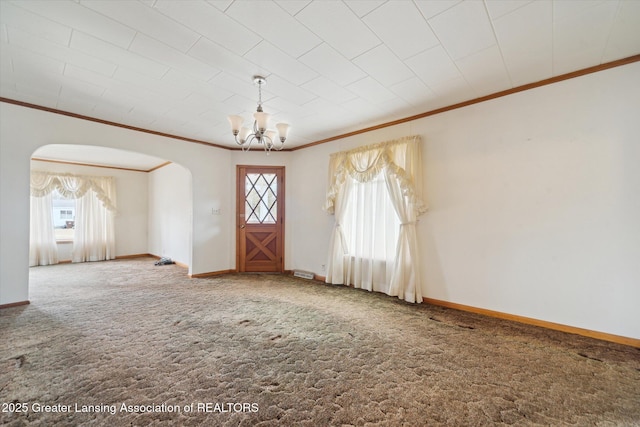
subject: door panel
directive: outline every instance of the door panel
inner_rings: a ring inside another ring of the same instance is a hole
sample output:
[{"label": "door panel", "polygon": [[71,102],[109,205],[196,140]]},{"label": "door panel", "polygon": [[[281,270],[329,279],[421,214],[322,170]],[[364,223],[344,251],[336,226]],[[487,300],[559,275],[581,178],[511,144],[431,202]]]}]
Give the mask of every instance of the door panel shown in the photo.
[{"label": "door panel", "polygon": [[237,166],[237,269],[241,272],[282,272],[284,264],[283,258],[284,226],[284,167],[242,166]]}]

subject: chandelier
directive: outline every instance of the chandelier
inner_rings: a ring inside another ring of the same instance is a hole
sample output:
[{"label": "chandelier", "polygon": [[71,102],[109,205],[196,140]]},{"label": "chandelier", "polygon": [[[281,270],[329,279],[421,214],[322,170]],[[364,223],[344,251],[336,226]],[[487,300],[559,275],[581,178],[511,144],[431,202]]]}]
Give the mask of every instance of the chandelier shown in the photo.
[{"label": "chandelier", "polygon": [[253,115],[254,118],[253,129],[241,126],[244,120],[241,116],[235,115],[228,116],[231,127],[236,143],[241,146],[243,151],[248,151],[254,141],[258,144],[262,144],[267,154],[273,149],[282,150],[289,130],[289,125],[285,123],[280,123],[276,124],[277,132],[267,129],[270,115],[264,112],[262,106],[262,86],[266,84],[266,78],[262,76],[257,75],[253,77],[253,81],[258,87],[258,103],[256,112]]}]

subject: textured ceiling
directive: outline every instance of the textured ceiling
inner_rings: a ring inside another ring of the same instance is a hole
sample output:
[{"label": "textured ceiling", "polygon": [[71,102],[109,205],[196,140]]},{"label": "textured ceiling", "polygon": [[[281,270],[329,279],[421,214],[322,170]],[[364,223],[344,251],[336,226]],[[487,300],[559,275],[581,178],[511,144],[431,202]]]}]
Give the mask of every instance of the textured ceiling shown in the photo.
[{"label": "textured ceiling", "polygon": [[0,97],[231,147],[235,145],[225,116],[238,113],[248,119],[256,108],[257,90],[251,81],[254,74],[266,75],[268,82],[263,95],[265,111],[273,114],[273,123],[283,121],[293,125],[287,145],[292,147],[420,113],[640,53],[640,1],[511,0],[347,1],[199,1],[141,0],[106,1],[0,0]]}]

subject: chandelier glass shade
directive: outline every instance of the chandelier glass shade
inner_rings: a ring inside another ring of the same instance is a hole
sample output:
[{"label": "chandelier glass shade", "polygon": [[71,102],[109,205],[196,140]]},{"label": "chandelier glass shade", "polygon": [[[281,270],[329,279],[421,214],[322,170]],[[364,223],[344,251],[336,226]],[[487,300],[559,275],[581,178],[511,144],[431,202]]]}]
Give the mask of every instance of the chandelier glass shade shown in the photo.
[{"label": "chandelier glass shade", "polygon": [[281,150],[287,137],[290,126],[285,123],[280,123],[276,124],[277,132],[268,128],[270,116],[270,114],[264,112],[262,106],[262,86],[266,84],[266,78],[257,75],[252,77],[254,82],[258,87],[258,103],[256,112],[253,115],[254,120],[252,128],[242,126],[244,119],[238,115],[230,115],[228,118],[236,143],[241,146],[243,151],[248,151],[253,143],[262,144],[265,151],[269,153],[272,149]]}]

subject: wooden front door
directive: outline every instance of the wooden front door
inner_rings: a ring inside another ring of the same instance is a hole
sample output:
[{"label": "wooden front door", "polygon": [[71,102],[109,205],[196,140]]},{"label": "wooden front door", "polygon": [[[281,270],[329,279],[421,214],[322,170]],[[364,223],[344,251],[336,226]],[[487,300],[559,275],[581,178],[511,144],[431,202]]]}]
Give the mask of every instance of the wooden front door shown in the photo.
[{"label": "wooden front door", "polygon": [[237,166],[237,268],[239,272],[284,272],[284,262],[283,258],[284,248],[284,167],[258,166]]}]

